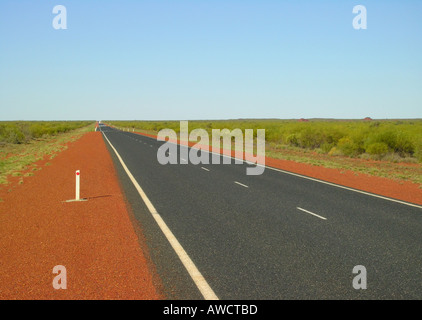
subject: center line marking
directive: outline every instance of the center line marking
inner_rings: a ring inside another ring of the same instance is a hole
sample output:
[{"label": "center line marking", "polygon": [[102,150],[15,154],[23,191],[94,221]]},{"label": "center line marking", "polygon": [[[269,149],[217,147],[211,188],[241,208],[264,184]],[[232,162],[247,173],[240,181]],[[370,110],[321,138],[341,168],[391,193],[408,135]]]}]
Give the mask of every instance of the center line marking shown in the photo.
[{"label": "center line marking", "polygon": [[307,213],[315,216],[321,219],[326,220],[328,219],[326,218],[311,212],[307,210],[303,209],[299,207],[297,207],[297,209]]},{"label": "center line marking", "polygon": [[246,188],[250,188],[248,186],[239,182],[235,181],[234,180],[235,183],[242,186]]},{"label": "center line marking", "polygon": [[210,171],[210,170],[204,167],[202,167],[200,168],[206,171]]}]

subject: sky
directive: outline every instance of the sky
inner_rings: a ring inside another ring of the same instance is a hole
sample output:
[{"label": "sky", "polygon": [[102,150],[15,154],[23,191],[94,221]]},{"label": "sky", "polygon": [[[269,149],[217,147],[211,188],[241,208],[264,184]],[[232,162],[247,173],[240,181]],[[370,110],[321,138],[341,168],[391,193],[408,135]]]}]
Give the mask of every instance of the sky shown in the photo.
[{"label": "sky", "polygon": [[[368,116],[374,118],[422,118],[422,1],[307,0],[190,0],[131,0],[41,0],[0,0],[0,120],[179,120],[257,118],[338,118],[359,119]],[[367,11],[367,29],[354,30],[352,22],[356,15],[353,11],[355,5],[364,5]],[[57,15],[52,12],[56,5],[65,5],[67,16],[67,29],[54,30],[52,22]]]}]

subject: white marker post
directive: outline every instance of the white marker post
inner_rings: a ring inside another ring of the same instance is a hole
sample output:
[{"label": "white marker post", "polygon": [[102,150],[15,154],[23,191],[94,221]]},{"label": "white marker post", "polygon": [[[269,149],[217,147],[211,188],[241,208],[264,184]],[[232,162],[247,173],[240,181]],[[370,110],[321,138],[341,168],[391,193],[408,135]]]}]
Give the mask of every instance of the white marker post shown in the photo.
[{"label": "white marker post", "polygon": [[76,173],[76,185],[75,200],[78,201],[80,200],[80,170],[77,170]]},{"label": "white marker post", "polygon": [[75,191],[75,199],[69,200],[64,201],[66,202],[72,202],[87,201],[87,198],[80,198],[80,170],[77,170],[75,173],[76,180]]}]

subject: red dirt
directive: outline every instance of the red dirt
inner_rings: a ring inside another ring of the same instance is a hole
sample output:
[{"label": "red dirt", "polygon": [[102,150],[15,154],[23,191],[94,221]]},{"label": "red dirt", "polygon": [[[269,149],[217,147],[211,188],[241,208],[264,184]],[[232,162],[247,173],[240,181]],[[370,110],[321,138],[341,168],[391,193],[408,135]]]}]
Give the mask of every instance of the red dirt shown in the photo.
[{"label": "red dirt", "polygon": [[[396,199],[422,205],[422,190],[418,184],[410,182],[399,182],[391,179],[354,172],[350,170],[343,170],[323,167],[300,163],[288,160],[283,160],[265,157],[265,164],[270,167],[276,168],[334,183],[356,189],[376,194]],[[228,150],[220,148],[220,153],[233,156],[233,158],[235,154],[234,150]],[[135,132],[135,133],[154,138],[158,135]],[[178,139],[178,143],[186,144],[186,142]],[[189,146],[195,145],[195,142],[189,142]]]},{"label": "red dirt", "polygon": [[[51,165],[45,166],[33,176],[24,178],[24,183],[16,187],[12,192],[4,193],[0,208],[0,299],[163,299],[159,291],[159,280],[151,264],[138,230],[135,230],[131,222],[131,215],[119,186],[113,163],[100,133],[91,132],[74,142],[70,143],[68,148],[49,161]],[[67,289],[55,290],[51,284],[55,276],[52,269],[57,265],[64,265],[67,271]],[[66,203],[62,201],[75,198],[75,170],[81,170],[81,196],[89,201]]]}]

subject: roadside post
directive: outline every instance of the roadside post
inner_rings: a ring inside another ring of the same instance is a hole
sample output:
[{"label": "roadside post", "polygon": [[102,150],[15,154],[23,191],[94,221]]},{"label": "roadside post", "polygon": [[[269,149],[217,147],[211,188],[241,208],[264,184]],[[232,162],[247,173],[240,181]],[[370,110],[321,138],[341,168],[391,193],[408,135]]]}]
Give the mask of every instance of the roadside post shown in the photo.
[{"label": "roadside post", "polygon": [[78,201],[80,200],[80,170],[77,170],[76,173],[76,185],[75,200]]},{"label": "roadside post", "polygon": [[80,198],[80,170],[76,170],[75,175],[75,199],[67,200],[63,202],[73,202],[86,201],[89,199],[85,198]]}]

